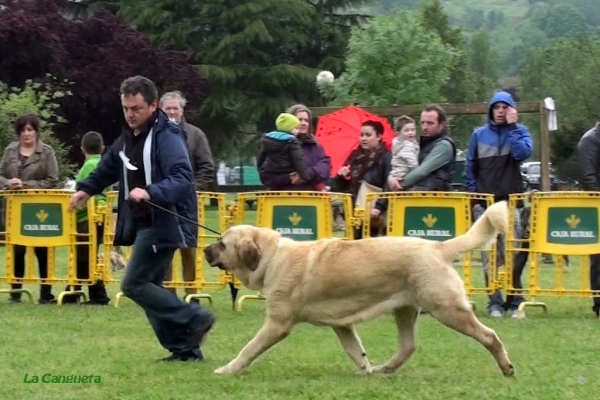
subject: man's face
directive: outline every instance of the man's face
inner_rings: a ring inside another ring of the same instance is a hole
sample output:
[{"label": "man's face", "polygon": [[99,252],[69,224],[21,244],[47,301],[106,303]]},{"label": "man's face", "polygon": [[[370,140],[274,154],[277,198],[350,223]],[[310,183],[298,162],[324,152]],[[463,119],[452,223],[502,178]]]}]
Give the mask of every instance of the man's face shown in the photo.
[{"label": "man's face", "polygon": [[420,118],[421,124],[422,135],[427,137],[434,136],[439,134],[443,131],[444,127],[444,123],[439,123],[438,120],[439,117],[437,111],[423,111]]},{"label": "man's face", "polygon": [[500,102],[501,103],[496,103],[492,108],[493,115],[493,119],[494,123],[498,125],[505,124],[506,122],[506,117],[507,111],[509,106],[507,104]]},{"label": "man's face", "polygon": [[156,100],[149,104],[146,102],[141,94],[134,95],[121,95],[121,101],[124,114],[127,123],[131,129],[138,130],[145,125],[157,108],[157,102]]},{"label": "man's face", "polygon": [[168,99],[163,101],[162,110],[167,114],[169,118],[173,119],[175,122],[180,123],[182,119],[183,113],[183,108],[182,108],[179,100],[175,99]]}]

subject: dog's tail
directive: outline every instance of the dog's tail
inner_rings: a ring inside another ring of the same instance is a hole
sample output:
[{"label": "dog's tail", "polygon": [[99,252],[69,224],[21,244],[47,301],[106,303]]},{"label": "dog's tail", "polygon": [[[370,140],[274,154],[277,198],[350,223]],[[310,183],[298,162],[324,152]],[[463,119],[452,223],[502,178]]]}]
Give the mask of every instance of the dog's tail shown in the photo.
[{"label": "dog's tail", "polygon": [[445,260],[452,262],[457,256],[477,248],[486,248],[490,246],[496,238],[498,234],[506,234],[508,231],[509,221],[508,206],[506,201],[501,201],[490,206],[485,212],[471,227],[465,234],[440,243],[441,251]]}]

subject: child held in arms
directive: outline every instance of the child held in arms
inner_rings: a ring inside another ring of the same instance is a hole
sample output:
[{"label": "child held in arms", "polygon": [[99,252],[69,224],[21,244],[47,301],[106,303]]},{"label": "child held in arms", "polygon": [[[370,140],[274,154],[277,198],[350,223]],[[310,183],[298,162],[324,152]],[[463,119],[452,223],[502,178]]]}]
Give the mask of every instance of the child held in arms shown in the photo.
[{"label": "child held in arms", "polygon": [[[310,178],[309,171],[304,161],[302,149],[300,143],[297,138],[300,121],[296,116],[288,113],[281,113],[276,120],[276,130],[266,134],[262,137],[261,149],[257,159],[257,167],[269,173],[278,174],[297,172],[301,178],[308,181]],[[315,185],[315,190],[325,190],[325,185],[323,183]]]}]

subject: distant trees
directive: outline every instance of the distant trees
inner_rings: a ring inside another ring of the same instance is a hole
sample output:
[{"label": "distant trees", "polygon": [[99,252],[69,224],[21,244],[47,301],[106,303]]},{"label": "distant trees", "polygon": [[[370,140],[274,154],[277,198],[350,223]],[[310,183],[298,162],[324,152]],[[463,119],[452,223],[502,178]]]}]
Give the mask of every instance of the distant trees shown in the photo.
[{"label": "distant trees", "polygon": [[[124,121],[118,95],[119,86],[122,80],[131,75],[142,74],[151,79],[163,90],[185,87],[186,95],[191,101],[200,102],[206,81],[200,74],[197,68],[188,63],[189,55],[183,52],[170,51],[160,52],[155,51],[146,37],[109,12],[101,11],[85,20],[67,19],[63,13],[67,10],[68,2],[63,0],[12,1],[0,0],[0,4],[6,8],[0,13],[0,53],[4,55],[0,60],[0,80],[11,86],[23,86],[28,79],[48,83],[47,74],[51,74],[60,82],[69,82],[68,89],[73,95],[62,98],[57,112],[68,122],[54,126],[57,136],[67,144],[79,149],[78,138],[88,130],[96,130],[102,133],[109,144],[121,133]],[[80,156],[77,150],[72,156]]]}]

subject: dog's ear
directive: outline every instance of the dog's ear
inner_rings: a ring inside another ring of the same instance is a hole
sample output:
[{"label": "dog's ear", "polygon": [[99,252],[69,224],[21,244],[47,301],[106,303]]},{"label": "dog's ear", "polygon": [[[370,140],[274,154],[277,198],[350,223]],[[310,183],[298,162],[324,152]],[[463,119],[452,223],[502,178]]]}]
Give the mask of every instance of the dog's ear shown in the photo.
[{"label": "dog's ear", "polygon": [[259,249],[254,241],[251,238],[245,237],[236,243],[236,251],[239,258],[251,271],[255,271],[257,269],[261,254]]}]

